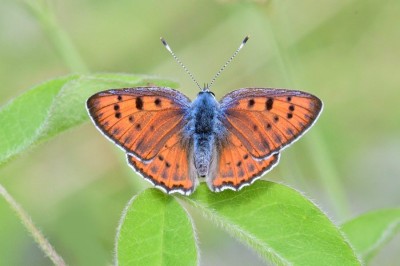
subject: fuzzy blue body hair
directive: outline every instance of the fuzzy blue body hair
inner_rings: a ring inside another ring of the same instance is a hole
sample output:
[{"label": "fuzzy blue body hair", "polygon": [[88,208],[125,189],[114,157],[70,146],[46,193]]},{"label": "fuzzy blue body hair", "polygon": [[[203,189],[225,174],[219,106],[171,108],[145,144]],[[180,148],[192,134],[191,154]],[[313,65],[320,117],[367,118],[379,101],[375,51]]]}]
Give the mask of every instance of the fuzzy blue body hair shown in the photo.
[{"label": "fuzzy blue body hair", "polygon": [[198,97],[193,101],[188,111],[188,123],[184,130],[184,135],[186,139],[190,139],[193,149],[193,162],[199,176],[204,177],[208,176],[211,167],[216,159],[217,150],[220,144],[226,136],[226,130],[221,121],[223,114],[220,109],[220,105],[216,100],[212,93],[207,91],[199,93]]}]

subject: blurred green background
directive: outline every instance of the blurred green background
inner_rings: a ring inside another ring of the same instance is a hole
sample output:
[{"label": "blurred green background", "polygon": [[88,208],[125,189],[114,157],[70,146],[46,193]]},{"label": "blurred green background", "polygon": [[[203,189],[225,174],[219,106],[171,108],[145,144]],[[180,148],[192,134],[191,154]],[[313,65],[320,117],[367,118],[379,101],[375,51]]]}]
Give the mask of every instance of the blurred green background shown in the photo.
[{"label": "blurred green background", "polygon": [[[201,84],[208,82],[231,55],[246,35],[250,35],[250,41],[216,82],[213,89],[218,98],[235,89],[243,87],[282,87],[302,90],[315,94],[325,102],[324,110],[317,124],[302,140],[283,152],[280,165],[264,178],[284,183],[301,191],[325,211],[337,224],[370,210],[400,206],[400,110],[399,106],[400,90],[400,2],[395,0],[301,1],[195,1],[191,0],[149,1],[134,1],[76,0],[47,2],[59,28],[53,28],[32,7],[45,1],[16,1],[0,0],[0,105],[4,104],[34,85],[55,77],[84,69],[90,72],[116,72],[149,74],[180,81],[181,91],[193,99],[199,90],[159,42],[162,35]],[[116,227],[124,206],[133,195],[149,185],[126,166],[124,154],[98,132],[88,119],[88,123],[68,131],[16,158],[0,169],[0,181],[31,216],[36,224],[70,265],[108,265],[112,263]],[[192,209],[200,242],[202,265],[263,265],[262,261],[249,249],[203,219]],[[0,199],[0,265],[51,265],[4,201]],[[371,265],[395,265],[400,259],[400,237],[396,237],[373,261]],[[54,30],[64,32],[82,60],[70,63],[62,54],[54,37]]]}]

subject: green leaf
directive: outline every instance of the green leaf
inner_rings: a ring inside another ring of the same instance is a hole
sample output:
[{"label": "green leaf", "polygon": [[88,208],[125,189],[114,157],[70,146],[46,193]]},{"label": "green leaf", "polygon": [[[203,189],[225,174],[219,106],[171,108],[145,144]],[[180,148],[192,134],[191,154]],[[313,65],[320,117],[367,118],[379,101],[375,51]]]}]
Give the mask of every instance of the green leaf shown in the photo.
[{"label": "green leaf", "polygon": [[48,81],[29,90],[11,101],[0,109],[0,165],[29,148],[63,131],[79,124],[89,119],[85,107],[86,99],[93,94],[100,91],[114,88],[118,88],[151,85],[177,87],[176,83],[166,81],[142,75],[110,74],[97,74],[93,75],[72,75],[55,79]]},{"label": "green leaf", "polygon": [[280,184],[264,181],[258,181],[252,185],[238,192],[226,191],[219,193],[212,193],[203,183],[191,197],[184,198],[198,209],[202,210],[203,214],[212,221],[219,225],[235,237],[243,241],[256,251],[265,259],[279,265],[361,265],[351,247],[346,241],[337,227],[328,219],[326,215],[311,202],[295,190]]},{"label": "green leaf", "polygon": [[116,253],[118,265],[197,265],[198,257],[195,234],[190,217],[173,196],[168,195],[154,188],[151,188],[132,198],[128,204],[124,212],[117,235],[116,246]]},{"label": "green leaf", "polygon": [[367,262],[390,240],[400,231],[400,209],[387,209],[366,213],[347,222],[342,225],[342,230],[346,235],[353,247],[362,259]]}]

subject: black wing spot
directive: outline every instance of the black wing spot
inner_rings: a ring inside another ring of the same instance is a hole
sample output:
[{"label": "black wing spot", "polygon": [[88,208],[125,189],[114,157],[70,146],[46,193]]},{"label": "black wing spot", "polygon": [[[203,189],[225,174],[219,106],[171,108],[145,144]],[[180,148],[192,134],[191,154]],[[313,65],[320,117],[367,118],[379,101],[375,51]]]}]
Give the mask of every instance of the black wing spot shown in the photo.
[{"label": "black wing spot", "polygon": [[116,112],[115,114],[115,118],[120,119],[121,117],[121,113],[120,112]]},{"label": "black wing spot", "polygon": [[268,100],[266,102],[266,110],[268,110],[268,111],[272,109],[273,107],[273,99],[272,98],[268,98]]},{"label": "black wing spot", "polygon": [[279,121],[279,117],[278,116],[274,116],[274,118],[273,118],[275,123],[277,123]]},{"label": "black wing spot", "polygon": [[151,132],[152,131],[154,131],[154,126],[152,124],[150,127]]},{"label": "black wing spot", "polygon": [[272,127],[270,123],[267,123],[266,128],[267,130],[271,130]]},{"label": "black wing spot", "polygon": [[287,99],[288,102],[291,102],[292,98],[291,96],[288,96]]},{"label": "black wing spot", "polygon": [[129,117],[129,122],[133,123],[134,122],[134,118],[131,114]]},{"label": "black wing spot", "polygon": [[117,111],[120,109],[120,106],[117,104],[114,105],[114,110]]},{"label": "black wing spot", "polygon": [[293,115],[292,113],[287,113],[287,118],[290,119],[294,116]]},{"label": "black wing spot", "polygon": [[295,110],[295,106],[294,105],[290,105],[289,108],[289,110],[293,112]]},{"label": "black wing spot", "polygon": [[156,98],[154,102],[156,106],[161,107],[161,100],[158,98]]},{"label": "black wing spot", "polygon": [[255,131],[259,130],[258,129],[257,125],[253,125],[253,130]]},{"label": "black wing spot", "polygon": [[255,102],[255,100],[254,99],[250,99],[248,102],[248,107],[250,108],[254,106]]},{"label": "black wing spot", "polygon": [[138,124],[136,124],[135,128],[138,130],[142,129],[141,128],[141,126],[138,122]]},{"label": "black wing spot", "polygon": [[166,167],[170,168],[169,167],[171,166],[169,162],[166,161],[165,163]]},{"label": "black wing spot", "polygon": [[248,159],[248,154],[246,154],[243,156],[243,160],[244,158],[245,160]]},{"label": "black wing spot", "polygon": [[161,161],[165,160],[164,159],[162,155],[158,155],[158,159]]},{"label": "black wing spot", "polygon": [[242,161],[238,161],[236,165],[238,167],[240,167],[242,163]]},{"label": "black wing spot", "polygon": [[135,102],[136,106],[136,107],[138,110],[142,110],[143,108],[143,101],[141,97],[137,97]]},{"label": "black wing spot", "polygon": [[118,101],[122,101],[122,96],[120,95],[118,95],[117,98]]}]

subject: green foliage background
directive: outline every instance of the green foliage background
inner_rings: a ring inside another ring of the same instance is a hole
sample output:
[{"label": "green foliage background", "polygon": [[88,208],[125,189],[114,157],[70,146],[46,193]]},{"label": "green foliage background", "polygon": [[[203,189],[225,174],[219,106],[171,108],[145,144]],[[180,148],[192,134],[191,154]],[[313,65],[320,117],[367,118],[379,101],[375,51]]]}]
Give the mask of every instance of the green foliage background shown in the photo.
[{"label": "green foliage background", "polygon": [[[368,211],[399,207],[400,167],[400,110],[398,106],[400,79],[398,72],[400,68],[398,18],[400,14],[400,2],[395,0],[303,1],[182,1],[48,1],[50,10],[42,9],[44,1],[22,1],[0,0],[0,106],[37,84],[72,73],[142,73],[179,81],[181,91],[193,99],[198,90],[159,42],[162,35],[201,83],[208,82],[219,68],[231,55],[245,35],[251,35],[248,44],[216,82],[214,89],[218,99],[231,90],[242,87],[287,87],[311,92],[323,99],[325,107],[319,121],[304,138],[283,152],[279,166],[265,177],[271,181],[284,183],[301,191],[315,202],[338,224]],[[0,182],[31,216],[33,220],[70,265],[104,265],[112,262],[116,230],[123,208],[134,194],[149,186],[126,166],[123,153],[99,134],[92,124],[86,123],[42,143],[52,132],[37,141],[42,144],[0,167]],[[5,202],[0,199],[0,265],[51,265]],[[255,265],[264,263],[254,253],[194,212],[203,265],[218,264]],[[386,265],[399,260],[400,237],[396,237],[370,261],[371,265]],[[72,112],[61,116],[65,127],[83,118]],[[385,226],[387,217],[399,217],[397,213],[379,213],[377,224]],[[32,119],[27,112],[24,120],[14,121],[19,130]],[[33,98],[32,111],[39,104],[46,103],[46,98]],[[368,219],[359,219],[343,230]],[[9,115],[3,125],[13,122]]]}]

